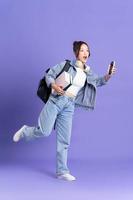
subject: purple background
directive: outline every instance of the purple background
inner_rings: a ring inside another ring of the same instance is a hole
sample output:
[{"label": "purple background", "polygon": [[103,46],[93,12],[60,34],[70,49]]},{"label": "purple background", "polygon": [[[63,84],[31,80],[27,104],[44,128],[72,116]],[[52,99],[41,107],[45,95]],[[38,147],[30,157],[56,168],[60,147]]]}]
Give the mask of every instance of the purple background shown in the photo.
[{"label": "purple background", "polygon": [[[54,192],[62,187],[66,188],[66,191],[62,190],[62,195],[70,191],[70,198],[75,196],[78,188],[79,193],[75,197],[75,199],[91,198],[92,199],[119,199],[125,198],[132,199],[132,194],[129,189],[133,184],[132,180],[133,176],[131,170],[133,155],[132,114],[133,83],[132,82],[132,37],[133,33],[132,20],[133,15],[132,10],[133,4],[132,0],[123,1],[117,0],[105,1],[107,0],[85,0],[79,1],[73,0],[69,1],[33,0],[0,0],[0,88],[0,150],[1,168],[0,173],[3,175],[1,191],[2,197],[6,199],[10,198],[6,196],[6,190],[9,184],[9,194],[11,194],[18,199],[18,193],[20,193],[21,187],[17,189],[13,187],[17,182],[25,185],[22,198],[40,199],[45,193],[42,186],[46,184],[49,192],[51,186]],[[102,75],[106,73],[108,65],[112,60],[116,60],[117,68],[117,74],[109,81],[108,85],[98,89],[95,111],[89,112],[80,109],[76,109],[73,122],[72,138],[69,153],[70,168],[80,180],[71,186],[64,182],[60,183],[56,180],[49,178],[49,175],[54,176],[55,164],[55,134],[54,130],[49,138],[43,138],[27,143],[23,141],[18,144],[12,143],[12,137],[15,131],[25,124],[33,126],[37,124],[37,119],[43,105],[36,95],[38,83],[44,72],[49,66],[53,66],[65,59],[74,59],[72,44],[74,40],[82,40],[87,42],[90,46],[91,52],[91,56],[88,63],[96,73]],[[36,193],[27,195],[32,181],[33,186],[30,189],[36,188]],[[56,198],[47,192],[47,199]],[[24,184],[25,178],[28,185]],[[6,183],[6,177],[10,180]],[[14,179],[14,185],[10,184]],[[61,196],[58,192],[57,197]],[[39,184],[33,184],[34,181]],[[56,188],[53,183],[56,182]],[[34,176],[35,180],[31,181]],[[118,196],[125,190],[125,192]]]}]

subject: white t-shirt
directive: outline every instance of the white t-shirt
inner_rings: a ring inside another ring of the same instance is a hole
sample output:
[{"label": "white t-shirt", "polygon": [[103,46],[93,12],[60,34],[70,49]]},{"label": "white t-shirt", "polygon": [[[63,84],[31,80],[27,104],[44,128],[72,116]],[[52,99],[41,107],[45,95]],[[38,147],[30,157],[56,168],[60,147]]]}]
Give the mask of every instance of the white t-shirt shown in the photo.
[{"label": "white t-shirt", "polygon": [[84,86],[86,79],[86,74],[82,69],[77,67],[77,69],[76,67],[77,72],[73,80],[72,85],[67,89],[67,93],[68,92],[74,95],[75,96],[76,96],[80,89]]}]

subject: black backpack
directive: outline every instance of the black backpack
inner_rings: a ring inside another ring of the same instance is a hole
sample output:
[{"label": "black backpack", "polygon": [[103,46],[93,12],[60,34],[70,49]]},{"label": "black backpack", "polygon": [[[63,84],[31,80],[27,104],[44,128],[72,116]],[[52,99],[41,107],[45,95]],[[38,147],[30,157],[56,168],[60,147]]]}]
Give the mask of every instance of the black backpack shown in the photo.
[{"label": "black backpack", "polygon": [[[45,103],[46,103],[51,93],[51,87],[48,87],[46,83],[45,76],[40,80],[39,85],[37,91],[37,96]],[[66,73],[69,69],[71,65],[70,62],[70,60],[66,60],[66,62],[63,68],[60,72],[56,77],[56,78],[64,71],[66,71]],[[66,87],[63,89],[66,90],[69,86],[70,88],[71,83]],[[46,72],[47,74],[50,69],[49,67],[45,72]]]}]

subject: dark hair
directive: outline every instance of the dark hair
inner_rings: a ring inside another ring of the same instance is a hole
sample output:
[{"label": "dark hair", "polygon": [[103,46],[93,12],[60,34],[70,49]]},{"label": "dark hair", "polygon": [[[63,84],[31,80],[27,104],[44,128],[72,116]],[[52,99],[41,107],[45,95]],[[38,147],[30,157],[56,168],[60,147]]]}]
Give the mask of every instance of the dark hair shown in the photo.
[{"label": "dark hair", "polygon": [[73,50],[77,58],[78,55],[82,44],[84,44],[88,47],[89,51],[89,57],[90,55],[90,51],[89,47],[87,43],[83,41],[74,41],[73,44]]}]

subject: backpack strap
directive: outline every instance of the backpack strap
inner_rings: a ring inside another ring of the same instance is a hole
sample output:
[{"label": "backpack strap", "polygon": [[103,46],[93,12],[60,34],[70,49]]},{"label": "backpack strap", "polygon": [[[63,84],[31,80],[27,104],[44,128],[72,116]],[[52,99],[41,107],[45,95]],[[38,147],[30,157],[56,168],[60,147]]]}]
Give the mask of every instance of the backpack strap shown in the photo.
[{"label": "backpack strap", "polygon": [[[66,71],[67,72],[71,66],[70,62],[72,62],[70,60],[66,60],[66,62],[63,68],[59,74],[58,74],[56,78],[63,72]],[[71,83],[63,89],[65,91],[73,84]]]},{"label": "backpack strap", "polygon": [[56,78],[63,72],[66,71],[67,72],[71,66],[70,62],[72,62],[70,60],[66,60],[66,62],[63,68],[59,73]]},{"label": "backpack strap", "polygon": [[[63,68],[56,77],[56,78],[64,71],[66,71],[66,73],[69,69],[71,65],[70,63],[71,61],[66,59],[65,62],[66,60],[66,62]],[[51,69],[49,68],[45,71],[45,73],[49,73],[47,72]]]},{"label": "backpack strap", "polygon": [[[57,78],[62,72],[66,71],[67,72],[71,66],[70,62],[72,61],[66,59],[65,62],[66,60],[66,62],[63,68],[56,77]],[[68,89],[72,84],[71,82],[70,84],[63,89],[64,91]],[[45,72],[46,72],[47,74],[50,69],[49,67]]]}]

